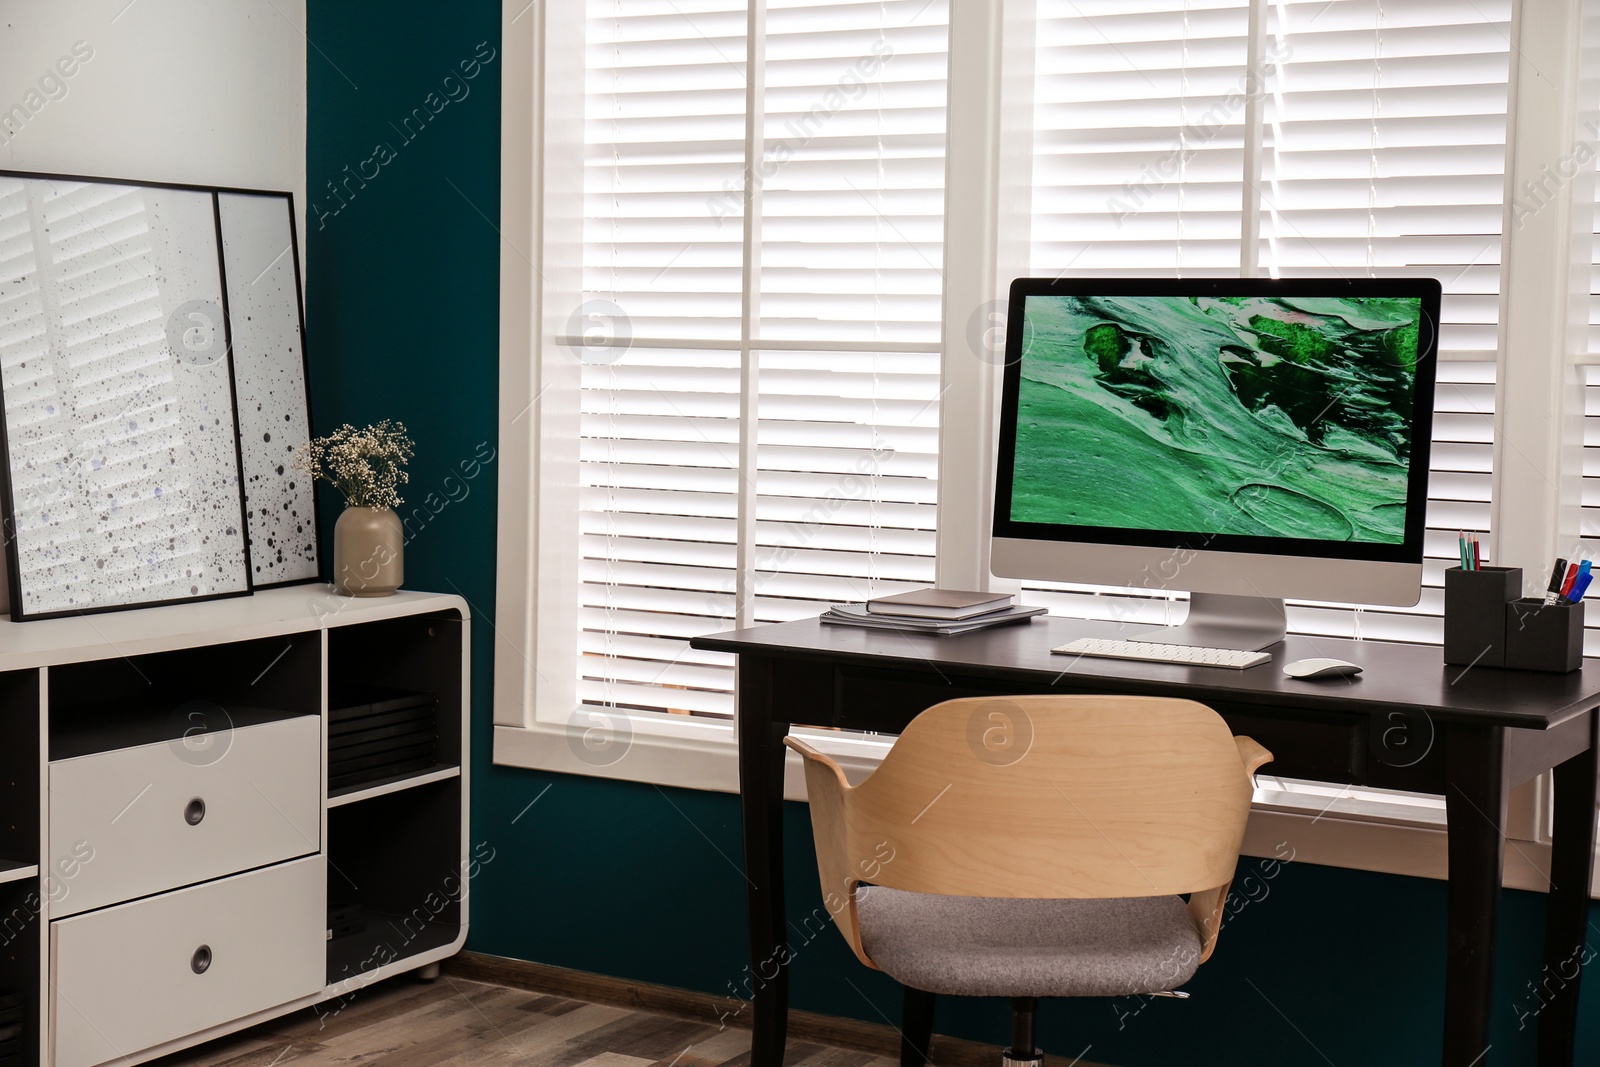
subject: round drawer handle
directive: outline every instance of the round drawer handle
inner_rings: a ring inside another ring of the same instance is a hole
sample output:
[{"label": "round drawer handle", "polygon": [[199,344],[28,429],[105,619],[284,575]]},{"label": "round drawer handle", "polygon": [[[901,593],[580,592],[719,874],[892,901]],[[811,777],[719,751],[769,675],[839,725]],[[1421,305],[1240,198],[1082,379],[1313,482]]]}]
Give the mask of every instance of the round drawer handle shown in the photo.
[{"label": "round drawer handle", "polygon": [[202,945],[196,949],[191,958],[191,968],[196,975],[204,974],[210,967],[213,959],[212,950],[208,945]]},{"label": "round drawer handle", "polygon": [[193,826],[199,825],[206,816],[206,804],[202,798],[196,797],[188,802],[184,812],[184,818],[188,825]]}]

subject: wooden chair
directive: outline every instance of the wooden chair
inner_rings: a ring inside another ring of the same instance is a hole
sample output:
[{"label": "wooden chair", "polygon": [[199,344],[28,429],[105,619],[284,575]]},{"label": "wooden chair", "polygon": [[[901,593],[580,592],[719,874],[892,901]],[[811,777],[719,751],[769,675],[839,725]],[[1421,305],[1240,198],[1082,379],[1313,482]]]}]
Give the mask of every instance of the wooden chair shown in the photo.
[{"label": "wooden chair", "polygon": [[1213,951],[1251,804],[1253,773],[1272,756],[1249,737],[1234,738],[1218,714],[1193,700],[1142,697],[1044,695],[951,700],[927,709],[908,725],[879,767],[855,788],[832,759],[795,737],[785,742],[804,756],[822,891],[839,930],[863,964],[886,972],[906,986],[902,1067],[923,1067],[931,1035],[934,998],[938,993],[1012,998],[1014,1036],[1007,1063],[1043,1062],[1033,1040],[1038,997],[1154,994],[1175,991]]}]

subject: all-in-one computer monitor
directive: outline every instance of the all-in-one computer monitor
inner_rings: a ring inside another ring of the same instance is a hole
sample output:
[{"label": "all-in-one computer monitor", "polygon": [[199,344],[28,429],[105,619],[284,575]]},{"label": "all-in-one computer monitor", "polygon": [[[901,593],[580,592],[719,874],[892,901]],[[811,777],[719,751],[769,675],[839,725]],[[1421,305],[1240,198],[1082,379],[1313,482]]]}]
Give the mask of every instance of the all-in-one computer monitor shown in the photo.
[{"label": "all-in-one computer monitor", "polygon": [[1412,606],[1420,597],[1440,289],[1436,279],[1158,279],[1019,279],[1011,285],[991,556],[995,575],[1193,593],[1186,623],[1137,636],[1137,640],[1241,649],[1261,649],[1284,636],[1283,597]]}]

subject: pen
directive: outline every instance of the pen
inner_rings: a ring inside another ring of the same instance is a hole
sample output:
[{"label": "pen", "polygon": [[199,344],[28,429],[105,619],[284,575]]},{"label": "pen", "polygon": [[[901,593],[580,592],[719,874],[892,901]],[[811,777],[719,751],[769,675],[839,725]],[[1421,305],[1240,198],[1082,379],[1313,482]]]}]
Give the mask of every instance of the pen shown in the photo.
[{"label": "pen", "polygon": [[1568,595],[1576,580],[1579,569],[1578,564],[1570,564],[1561,587],[1561,596],[1564,598]]},{"label": "pen", "polygon": [[1547,606],[1556,604],[1560,598],[1567,562],[1565,558],[1558,558],[1555,562],[1543,602]]},{"label": "pen", "polygon": [[1586,559],[1580,563],[1577,576],[1567,596],[1567,603],[1576,603],[1581,599],[1592,578],[1592,562]]}]

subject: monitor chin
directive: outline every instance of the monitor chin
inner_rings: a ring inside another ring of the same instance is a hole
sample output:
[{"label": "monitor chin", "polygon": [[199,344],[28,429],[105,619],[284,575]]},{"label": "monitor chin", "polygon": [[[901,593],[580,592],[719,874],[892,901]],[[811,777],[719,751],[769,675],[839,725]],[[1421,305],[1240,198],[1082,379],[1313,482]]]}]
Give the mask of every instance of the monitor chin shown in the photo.
[{"label": "monitor chin", "polygon": [[1260,553],[1230,552],[994,537],[991,547],[991,568],[996,576],[1130,588],[1134,591],[1203,593],[1281,601],[1286,598],[1409,607],[1421,600],[1422,562],[1393,562]]}]

